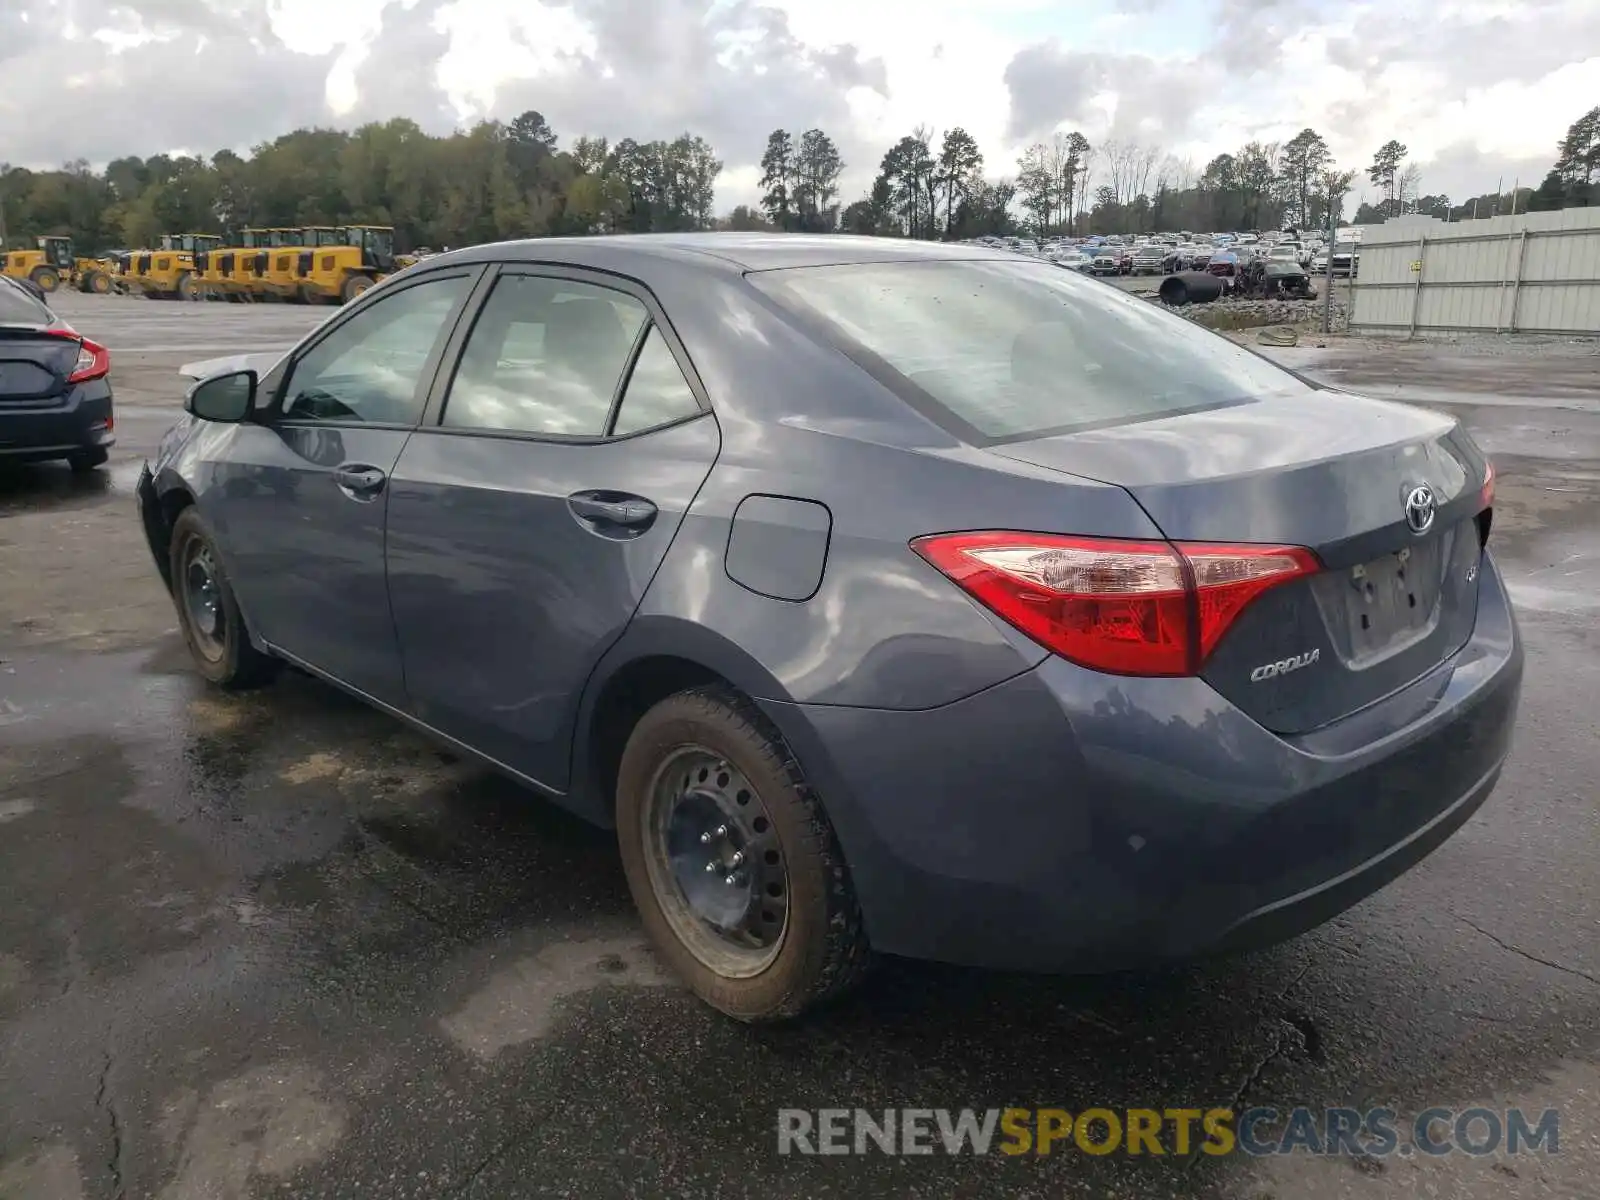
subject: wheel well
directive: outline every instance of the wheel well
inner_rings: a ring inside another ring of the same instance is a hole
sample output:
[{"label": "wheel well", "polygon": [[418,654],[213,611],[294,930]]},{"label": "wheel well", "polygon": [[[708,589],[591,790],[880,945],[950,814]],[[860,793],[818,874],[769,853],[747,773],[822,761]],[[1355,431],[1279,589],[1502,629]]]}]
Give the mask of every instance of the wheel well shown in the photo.
[{"label": "wheel well", "polygon": [[170,536],[171,528],[182,511],[194,503],[193,497],[182,488],[173,488],[160,496],[159,501],[162,515]]},{"label": "wheel well", "polygon": [[588,741],[588,773],[597,814],[609,824],[613,817],[614,793],[621,757],[628,739],[640,718],[654,705],[679,691],[712,684],[731,686],[721,675],[693,661],[670,656],[651,656],[627,664],[607,681],[593,708]]},{"label": "wheel well", "polygon": [[173,527],[181,512],[194,503],[193,497],[181,488],[174,488],[158,496],[158,502],[161,520],[161,554],[156,555],[158,567],[167,585],[171,590],[169,551]]}]

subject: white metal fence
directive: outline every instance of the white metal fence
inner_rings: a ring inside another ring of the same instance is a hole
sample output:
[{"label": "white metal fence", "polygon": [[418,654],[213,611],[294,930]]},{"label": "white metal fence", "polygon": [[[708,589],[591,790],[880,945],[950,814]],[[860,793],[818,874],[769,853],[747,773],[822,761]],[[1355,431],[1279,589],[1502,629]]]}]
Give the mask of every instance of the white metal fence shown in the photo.
[{"label": "white metal fence", "polygon": [[1600,334],[1600,208],[1591,207],[1449,223],[1426,217],[1404,217],[1364,230],[1349,324],[1351,331],[1410,335],[1429,332],[1476,331],[1563,334]]}]

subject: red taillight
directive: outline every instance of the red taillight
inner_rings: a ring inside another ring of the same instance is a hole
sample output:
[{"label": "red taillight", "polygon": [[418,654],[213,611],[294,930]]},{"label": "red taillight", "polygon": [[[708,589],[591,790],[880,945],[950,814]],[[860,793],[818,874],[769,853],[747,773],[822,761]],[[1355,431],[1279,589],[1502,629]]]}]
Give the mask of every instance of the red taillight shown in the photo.
[{"label": "red taillight", "polygon": [[110,358],[108,349],[78,334],[67,325],[45,331],[49,335],[76,342],[79,346],[78,356],[67,381],[72,384],[100,378],[108,374],[110,369]]},{"label": "red taillight", "polygon": [[1485,469],[1485,478],[1480,490],[1479,509],[1475,519],[1479,533],[1480,547],[1485,549],[1492,525],[1492,512],[1495,495],[1496,472],[1492,462],[1486,460]]},{"label": "red taillight", "polygon": [[1125,675],[1178,676],[1195,674],[1231,624],[1254,598],[1272,587],[1321,569],[1313,553],[1301,547],[1121,540],[1010,532],[977,532],[923,537],[912,542],[913,550],[993,612],[1058,655],[1096,670]]}]

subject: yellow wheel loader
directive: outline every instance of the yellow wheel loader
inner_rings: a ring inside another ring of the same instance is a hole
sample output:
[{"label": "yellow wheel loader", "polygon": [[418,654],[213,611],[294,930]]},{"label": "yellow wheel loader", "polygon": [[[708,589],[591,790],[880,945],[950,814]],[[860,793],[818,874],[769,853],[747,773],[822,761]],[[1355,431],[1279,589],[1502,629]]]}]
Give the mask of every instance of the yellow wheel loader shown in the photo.
[{"label": "yellow wheel loader", "polygon": [[302,298],[309,303],[347,303],[396,270],[392,228],[375,226],[307,229],[307,245],[299,251],[296,264]]},{"label": "yellow wheel loader", "polygon": [[245,228],[240,231],[234,245],[219,249],[214,258],[224,294],[231,300],[248,302],[264,298],[264,279],[268,264],[267,247],[269,243],[268,231],[255,228]]},{"label": "yellow wheel loader", "polygon": [[196,272],[195,253],[215,250],[223,240],[218,235],[188,233],[162,235],[158,247],[133,253],[132,265],[127,278],[133,288],[152,298],[194,300],[201,298],[200,281]]},{"label": "yellow wheel loader", "polygon": [[199,249],[193,253],[194,269],[193,276],[199,299],[210,301],[226,299],[225,278],[222,268],[222,258],[228,251],[223,238],[216,247]]},{"label": "yellow wheel loader", "polygon": [[273,228],[265,231],[266,263],[259,282],[259,296],[264,299],[292,302],[303,302],[298,268],[300,254],[305,246],[307,231],[302,228]]},{"label": "yellow wheel loader", "polygon": [[75,257],[72,239],[64,236],[37,237],[35,248],[3,252],[0,256],[0,272],[13,278],[30,280],[45,293],[53,293],[65,283],[82,291],[102,293],[111,291],[111,284],[103,265],[95,260]]}]

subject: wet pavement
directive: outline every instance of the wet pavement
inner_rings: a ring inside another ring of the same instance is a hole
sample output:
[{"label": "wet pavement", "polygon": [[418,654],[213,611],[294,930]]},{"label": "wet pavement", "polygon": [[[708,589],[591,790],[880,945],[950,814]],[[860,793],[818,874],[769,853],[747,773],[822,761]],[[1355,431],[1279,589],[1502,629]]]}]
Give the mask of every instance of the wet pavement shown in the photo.
[{"label": "wet pavement", "polygon": [[[68,319],[116,348],[119,445],[110,468],[85,481],[53,467],[0,473],[0,1196],[7,1200],[114,1198],[626,1196],[1212,1196],[1225,1197],[1592,1196],[1600,1192],[1600,644],[1595,615],[1600,553],[1600,358],[1581,345],[1500,357],[1467,349],[1344,342],[1272,352],[1350,387],[1452,408],[1473,428],[1502,470],[1493,541],[1520,602],[1529,659],[1517,747],[1494,798],[1422,866],[1324,928],[1273,950],[1159,974],[1093,979],[1021,978],[889,962],[854,999],[793,1029],[751,1030],[714,1016],[662,973],[640,938],[611,840],[503,781],[461,763],[331,689],[291,672],[265,691],[234,699],[206,689],[189,669],[131,508],[136,467],[177,411],[176,365],[199,354],[286,344],[305,310],[239,310],[74,296]],[[1106,1157],[779,1157],[778,1108],[1243,1106],[1560,1107],[1561,1154],[1513,1159]]]}]

